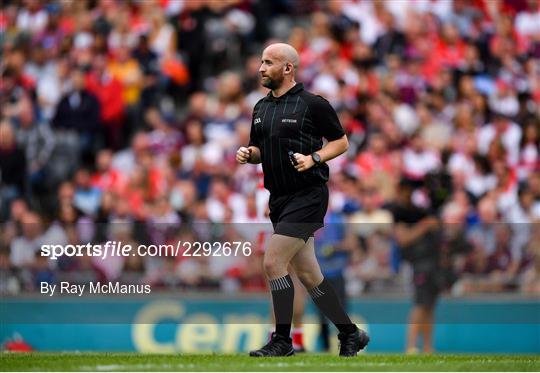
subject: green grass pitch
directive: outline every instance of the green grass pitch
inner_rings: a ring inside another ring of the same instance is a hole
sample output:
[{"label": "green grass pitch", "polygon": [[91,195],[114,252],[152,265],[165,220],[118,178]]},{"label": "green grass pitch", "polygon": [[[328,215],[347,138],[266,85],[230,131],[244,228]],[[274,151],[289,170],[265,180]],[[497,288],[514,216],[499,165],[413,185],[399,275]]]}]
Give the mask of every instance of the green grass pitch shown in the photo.
[{"label": "green grass pitch", "polygon": [[540,371],[540,357],[536,355],[449,355],[441,354],[412,356],[383,354],[362,354],[355,358],[344,359],[333,355],[317,354],[302,354],[287,358],[251,358],[245,355],[193,355],[189,354],[161,355],[130,353],[0,353],[0,370],[5,371]]}]

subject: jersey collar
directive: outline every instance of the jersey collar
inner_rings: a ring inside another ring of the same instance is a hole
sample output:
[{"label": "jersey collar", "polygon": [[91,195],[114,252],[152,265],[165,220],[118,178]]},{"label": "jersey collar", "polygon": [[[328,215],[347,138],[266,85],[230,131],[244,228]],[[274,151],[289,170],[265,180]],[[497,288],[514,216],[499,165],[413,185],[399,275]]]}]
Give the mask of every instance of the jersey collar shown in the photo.
[{"label": "jersey collar", "polygon": [[304,89],[304,87],[303,83],[296,83],[296,84],[280,97],[275,97],[273,96],[271,90],[269,93],[268,91],[267,98],[268,98],[272,100],[278,100],[290,94],[294,94]]}]

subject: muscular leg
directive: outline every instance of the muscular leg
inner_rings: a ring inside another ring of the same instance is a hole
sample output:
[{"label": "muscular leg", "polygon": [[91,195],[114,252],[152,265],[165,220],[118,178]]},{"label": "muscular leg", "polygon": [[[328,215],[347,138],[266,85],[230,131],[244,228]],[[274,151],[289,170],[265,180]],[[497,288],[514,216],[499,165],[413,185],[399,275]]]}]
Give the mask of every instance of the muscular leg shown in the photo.
[{"label": "muscular leg", "polygon": [[292,258],[291,263],[299,279],[309,292],[314,302],[327,318],[331,320],[341,332],[350,333],[356,331],[356,326],[352,323],[341,304],[333,288],[323,276],[314,251],[314,239],[310,238],[301,250]]},{"label": "muscular leg", "polygon": [[270,280],[282,277],[287,275],[287,268],[291,260],[304,245],[304,241],[299,238],[285,236],[277,234],[273,234],[270,239],[264,256],[263,263],[264,270],[266,277]]},{"label": "muscular leg", "polygon": [[309,239],[290,261],[291,265],[302,284],[309,290],[318,285],[322,282],[323,276],[314,251],[314,238],[310,237]]}]

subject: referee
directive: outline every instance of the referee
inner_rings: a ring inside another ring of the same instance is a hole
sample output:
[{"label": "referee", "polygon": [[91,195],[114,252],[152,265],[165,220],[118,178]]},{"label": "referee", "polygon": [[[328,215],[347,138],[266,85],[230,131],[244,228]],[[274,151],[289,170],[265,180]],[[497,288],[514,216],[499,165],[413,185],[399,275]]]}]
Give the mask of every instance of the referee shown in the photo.
[{"label": "referee", "polygon": [[[270,238],[264,259],[264,271],[269,281],[272,297],[276,328],[269,342],[259,350],[251,351],[250,356],[260,357],[289,356],[294,354],[290,333],[293,310],[294,286],[287,269],[290,263],[320,311],[339,328],[340,356],[356,356],[358,351],[365,347],[369,341],[368,335],[351,322],[332,287],[322,274],[314,252],[314,232],[323,226],[323,220],[327,209],[329,196],[326,184],[329,177],[329,169],[326,162],[345,152],[348,148],[348,141],[335,112],[329,103],[321,97],[305,91],[302,83],[296,83],[294,77],[299,64],[298,52],[288,44],[278,43],[268,46],[263,52],[260,72],[262,85],[271,90],[268,95],[260,100],[254,108],[249,146],[238,148],[236,159],[241,164],[250,163],[255,164],[262,163],[265,187],[270,191],[269,209],[275,233]],[[323,146],[323,137],[329,141]]]}]

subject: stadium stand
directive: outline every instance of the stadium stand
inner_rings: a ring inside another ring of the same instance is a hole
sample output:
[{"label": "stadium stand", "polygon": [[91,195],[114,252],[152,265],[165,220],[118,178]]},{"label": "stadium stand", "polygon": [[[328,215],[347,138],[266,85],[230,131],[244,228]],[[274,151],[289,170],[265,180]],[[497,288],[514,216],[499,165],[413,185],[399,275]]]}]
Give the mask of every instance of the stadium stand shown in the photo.
[{"label": "stadium stand", "polygon": [[[4,0],[1,5],[0,162],[0,272],[3,295],[35,291],[40,281],[55,282],[65,278],[150,283],[157,289],[199,289],[231,291],[259,291],[265,288],[260,255],[265,233],[257,235],[255,252],[247,258],[179,257],[113,257],[103,261],[88,257],[62,258],[54,262],[39,255],[40,245],[116,241],[146,243],[237,239],[242,236],[240,225],[267,222],[266,197],[258,167],[238,167],[233,158],[238,146],[248,144],[252,106],[267,93],[258,83],[259,54],[266,43],[282,39],[297,48],[302,59],[298,81],[329,100],[338,113],[352,145],[346,155],[331,161],[331,210],[344,220],[348,234],[342,244],[350,254],[345,275],[350,295],[407,288],[411,270],[392,237],[392,210],[401,181],[405,180],[416,188],[412,197],[416,205],[430,209],[439,219],[444,233],[458,227],[471,249],[450,256],[452,277],[448,287],[453,295],[505,291],[540,294],[540,26],[540,4],[538,0],[370,1],[273,1],[239,0],[72,1]],[[204,226],[235,224],[235,229],[210,232]]]}]

